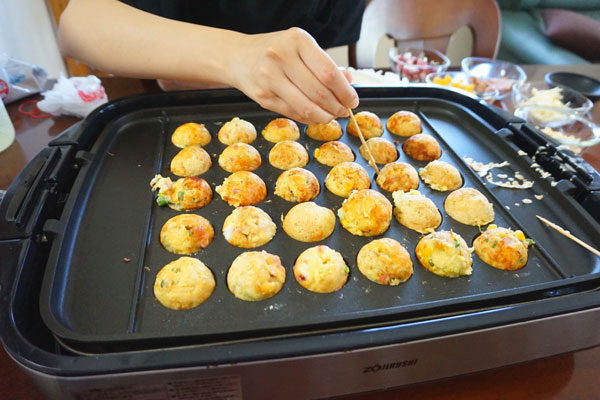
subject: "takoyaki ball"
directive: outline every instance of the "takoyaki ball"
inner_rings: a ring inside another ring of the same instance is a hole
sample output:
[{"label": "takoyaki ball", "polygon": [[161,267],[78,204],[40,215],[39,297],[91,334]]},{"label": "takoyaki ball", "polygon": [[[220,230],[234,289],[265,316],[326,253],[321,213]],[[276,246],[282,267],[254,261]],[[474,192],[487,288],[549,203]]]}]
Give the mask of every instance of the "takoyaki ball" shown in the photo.
[{"label": "takoyaki ball", "polygon": [[419,174],[422,180],[434,190],[442,191],[446,191],[458,189],[462,184],[462,178],[458,169],[444,161],[436,160],[429,163],[423,168],[419,169]]},{"label": "takoyaki ball", "polygon": [[451,231],[441,231],[431,233],[421,239],[418,243],[415,250],[416,256],[423,267],[435,274],[440,276],[453,278],[466,275],[471,275],[472,271],[472,261],[471,250],[461,236]]},{"label": "takoyaki ball", "polygon": [[267,192],[265,183],[260,177],[252,172],[246,171],[240,171],[234,173],[227,177],[221,185],[216,187],[216,191],[221,197],[225,201],[230,205],[234,207],[252,205],[257,204],[261,202],[265,199]]},{"label": "takoyaki ball", "polygon": [[266,244],[275,236],[276,230],[276,226],[269,215],[260,208],[252,206],[243,206],[234,209],[230,215],[225,219],[222,230],[225,240],[232,245],[242,248],[255,248]]},{"label": "takoyaki ball", "polygon": [[376,178],[376,182],[381,189],[390,192],[400,191],[407,192],[413,189],[417,189],[419,186],[419,181],[417,172],[413,166],[404,162],[394,162],[385,165],[380,171]]},{"label": "takoyaki ball", "polygon": [[313,292],[322,293],[329,293],[334,292],[342,288],[347,281],[349,274],[349,269],[340,253],[324,245],[319,245],[306,250],[299,255],[293,268],[294,276],[297,282],[303,287]]},{"label": "takoyaki ball", "polygon": [[403,151],[412,158],[421,161],[432,161],[441,157],[441,149],[438,142],[431,136],[423,134],[417,134],[406,140],[402,147]]},{"label": "takoyaki ball", "polygon": [[313,139],[321,141],[330,141],[339,139],[343,134],[342,128],[341,127],[337,120],[333,120],[326,124],[322,124],[308,125],[306,131],[307,136]]},{"label": "takoyaki ball", "polygon": [[211,142],[211,135],[205,125],[192,122],[178,126],[171,137],[171,141],[176,147],[183,148],[194,145],[204,146]]},{"label": "takoyaki ball", "polygon": [[352,191],[356,190],[367,189],[370,187],[370,179],[366,170],[358,164],[353,162],[343,162],[333,167],[328,174],[325,180],[325,185],[330,192],[341,197],[348,197]]},{"label": "takoyaki ball", "polygon": [[176,156],[172,160],[170,164],[171,172],[177,176],[188,177],[200,175],[209,170],[212,165],[212,162],[209,154],[199,145],[191,145],[180,150]]},{"label": "takoyaki ball", "polygon": [[[355,114],[356,121],[365,140],[368,139],[381,136],[383,133],[383,126],[381,121],[379,117],[375,114],[371,112],[366,111],[362,111]],[[358,129],[352,118],[349,118],[347,126],[347,131],[351,136],[359,137]]]},{"label": "takoyaki ball", "polygon": [[406,248],[397,241],[390,238],[382,238],[371,241],[362,247],[357,256],[357,266],[361,273],[370,280],[379,284],[384,285],[395,286],[408,280],[411,276],[413,272],[413,266],[411,258]]},{"label": "takoyaki ball", "polygon": [[262,161],[259,152],[251,145],[244,143],[235,143],[226,147],[219,157],[218,162],[220,167],[226,171],[231,173],[241,171],[253,171],[260,167]]},{"label": "takoyaki ball", "polygon": [[[385,164],[390,163],[394,161],[398,158],[398,151],[393,143],[383,138],[375,137],[370,139],[366,140],[366,144],[368,147],[374,159],[377,164]],[[359,149],[360,154],[365,160],[370,161],[370,158],[366,149],[364,145],[361,145]]]},{"label": "takoyaki ball", "polygon": [[229,145],[236,143],[251,143],[257,138],[257,133],[253,124],[248,121],[236,117],[222,125],[219,131],[218,136],[219,141],[224,144]]},{"label": "takoyaki ball", "polygon": [[180,257],[180,258],[164,266],[159,272],[156,277],[154,285],[154,294],[157,300],[165,307],[175,310],[184,310],[193,308],[199,305],[208,299],[213,292],[216,285],[214,277],[210,269],[198,259],[190,257]]},{"label": "takoyaki ball", "polygon": [[274,194],[282,198],[287,201],[294,202],[300,202],[309,201],[317,197],[320,191],[320,186],[318,180],[312,172],[303,168],[292,168],[281,173],[276,182]]},{"label": "takoyaki ball", "polygon": [[208,205],[212,199],[213,194],[209,184],[204,179],[197,177],[191,177],[181,178],[174,182],[169,178],[162,177],[161,175],[156,175],[152,180],[150,184],[153,190],[159,190],[156,201],[159,206],[167,205],[171,208],[180,211],[184,210],[186,211],[198,209]]},{"label": "takoyaki ball", "polygon": [[444,207],[448,215],[458,222],[468,225],[478,226],[487,224],[493,221],[495,216],[493,206],[483,194],[474,188],[461,188],[454,191],[448,195],[444,203]]},{"label": "takoyaki ball", "polygon": [[315,242],[323,240],[331,235],[335,227],[335,216],[332,210],[318,205],[313,202],[303,202],[292,207],[283,219],[283,230],[291,237],[296,240],[303,242]]},{"label": "takoyaki ball", "polygon": [[532,241],[526,238],[522,231],[518,230],[514,231],[510,229],[498,227],[495,225],[489,225],[486,231],[476,238],[473,243],[474,250],[478,257],[487,264],[498,269],[513,271],[523,268],[526,264],[528,259],[528,246]]},{"label": "takoyaki ball", "polygon": [[341,225],[347,230],[354,235],[361,236],[374,236],[382,234],[388,229],[392,218],[392,205],[388,199],[382,194],[374,190],[368,189],[364,189],[353,192],[342,204],[342,208],[338,209],[338,215]]},{"label": "takoyaki ball", "polygon": [[396,208],[394,210],[394,214],[398,222],[404,226],[420,233],[429,233],[434,231],[441,223],[442,219],[439,211],[432,200],[423,195],[418,190],[412,190],[406,193],[402,191],[397,191],[392,194]]},{"label": "takoyaki ball", "polygon": [[306,166],[309,162],[309,158],[307,150],[302,145],[297,142],[289,140],[285,140],[278,143],[273,147],[269,153],[269,162],[275,167],[279,169],[286,170],[293,168]]},{"label": "takoyaki ball", "polygon": [[272,297],[278,293],[282,288],[286,278],[286,272],[278,256],[262,251],[252,251],[240,254],[233,262],[227,274],[227,284],[229,289],[236,298],[246,301],[261,301]]},{"label": "takoyaki ball", "polygon": [[343,142],[335,141],[331,141],[325,143],[314,151],[314,156],[316,160],[322,164],[332,167],[343,162],[351,162],[355,160],[355,157],[350,147]]},{"label": "takoyaki ball", "polygon": [[197,252],[207,247],[212,241],[214,237],[214,229],[208,220],[201,216],[194,214],[182,214],[171,218],[163,225],[160,234],[160,241],[164,248],[171,253],[189,255]]},{"label": "takoyaki ball", "polygon": [[391,116],[387,121],[386,126],[388,130],[392,133],[403,137],[407,137],[412,136],[418,134],[422,132],[421,120],[417,115],[409,111],[398,111]]},{"label": "takoyaki ball", "polygon": [[268,141],[276,143],[286,140],[296,141],[300,136],[299,128],[295,122],[289,119],[285,118],[278,118],[269,122],[262,132],[263,137]]}]

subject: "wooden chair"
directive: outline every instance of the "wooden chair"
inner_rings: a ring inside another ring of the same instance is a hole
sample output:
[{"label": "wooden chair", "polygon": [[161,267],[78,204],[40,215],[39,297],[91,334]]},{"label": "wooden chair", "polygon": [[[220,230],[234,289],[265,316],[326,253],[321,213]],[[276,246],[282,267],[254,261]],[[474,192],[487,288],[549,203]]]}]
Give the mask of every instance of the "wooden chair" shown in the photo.
[{"label": "wooden chair", "polygon": [[405,44],[409,47],[430,48],[446,53],[451,35],[463,26],[468,26],[473,34],[473,43],[472,56],[495,58],[500,40],[500,10],[495,0],[371,0],[367,5],[363,17],[360,38],[357,43],[349,46],[349,65],[355,68],[374,68],[376,47],[383,35],[393,39],[396,45]]}]

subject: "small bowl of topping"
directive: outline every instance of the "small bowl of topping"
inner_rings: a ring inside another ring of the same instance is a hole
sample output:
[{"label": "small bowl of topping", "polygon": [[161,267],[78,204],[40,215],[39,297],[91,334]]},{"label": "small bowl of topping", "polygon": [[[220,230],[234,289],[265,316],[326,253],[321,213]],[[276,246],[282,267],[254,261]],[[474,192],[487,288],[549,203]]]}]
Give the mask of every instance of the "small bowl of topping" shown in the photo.
[{"label": "small bowl of topping", "polygon": [[600,127],[584,117],[568,108],[560,108],[544,106],[528,105],[519,107],[515,111],[515,115],[535,127],[541,132],[552,142],[566,146],[574,152],[579,153],[583,148],[595,145],[600,143]]},{"label": "small bowl of topping", "polygon": [[405,78],[412,82],[424,82],[427,75],[434,72],[443,72],[450,66],[450,61],[445,55],[434,49],[428,49],[408,48],[406,49],[392,48],[389,51],[389,56],[391,63],[392,70],[398,73],[401,78]]},{"label": "small bowl of topping", "polygon": [[469,81],[464,73],[459,71],[447,71],[445,72],[428,74],[425,82],[454,88],[461,89],[474,94],[483,100],[489,103],[493,103],[497,97],[499,93],[497,89],[492,87],[486,88],[482,91],[477,90],[474,84],[469,82]]},{"label": "small bowl of topping", "polygon": [[[553,85],[547,83],[543,81],[534,81],[530,82],[522,82],[512,88],[512,100],[515,108],[530,106],[548,107],[554,109],[563,109],[580,115],[584,115],[592,108],[593,104],[590,100],[578,92],[563,86]],[[559,118],[564,117],[566,113],[553,114],[547,111],[546,117],[553,121],[557,121]]]},{"label": "small bowl of topping", "polygon": [[497,89],[499,93],[497,98],[498,100],[506,98],[510,93],[514,85],[526,80],[527,76],[523,69],[519,66],[513,63],[488,58],[476,57],[467,57],[462,60],[461,65],[462,71],[467,77],[470,83],[474,84],[477,91],[482,92],[489,88]]}]

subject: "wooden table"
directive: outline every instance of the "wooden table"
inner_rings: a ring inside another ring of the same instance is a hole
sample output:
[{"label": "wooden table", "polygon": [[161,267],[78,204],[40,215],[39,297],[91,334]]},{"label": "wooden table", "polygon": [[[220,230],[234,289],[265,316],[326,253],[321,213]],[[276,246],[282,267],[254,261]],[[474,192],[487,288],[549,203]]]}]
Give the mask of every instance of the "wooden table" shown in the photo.
[{"label": "wooden table", "polygon": [[[520,399],[524,398],[556,400],[589,399],[600,399],[600,346],[592,349],[552,357],[489,371],[374,393],[354,395],[346,398],[355,400],[428,399],[479,399]],[[65,117],[34,120],[17,112],[18,102],[7,107],[17,133],[15,143],[0,155],[0,189],[6,189],[24,166],[57,135],[79,119]],[[42,396],[10,359],[4,350],[0,348],[0,400],[43,400]],[[159,90],[155,82],[111,78],[102,80],[111,100],[127,94],[150,92]],[[530,80],[541,80],[548,71],[562,70],[582,73],[600,79],[600,66],[540,66],[524,66]],[[582,156],[600,172],[600,145],[586,150]],[[600,123],[600,105],[597,101],[591,116],[595,122]]]}]

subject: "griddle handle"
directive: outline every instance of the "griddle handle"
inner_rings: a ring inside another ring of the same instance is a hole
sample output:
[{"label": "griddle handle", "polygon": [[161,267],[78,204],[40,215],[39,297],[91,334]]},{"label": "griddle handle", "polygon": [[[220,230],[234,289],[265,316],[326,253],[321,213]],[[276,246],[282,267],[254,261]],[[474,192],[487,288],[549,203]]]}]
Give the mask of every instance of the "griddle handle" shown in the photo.
[{"label": "griddle handle", "polygon": [[0,240],[22,238],[28,236],[26,231],[27,219],[27,214],[29,214],[31,202],[33,194],[41,183],[39,178],[42,170],[54,153],[54,149],[50,148],[45,148],[21,171],[6,192],[4,197],[0,205]]}]

